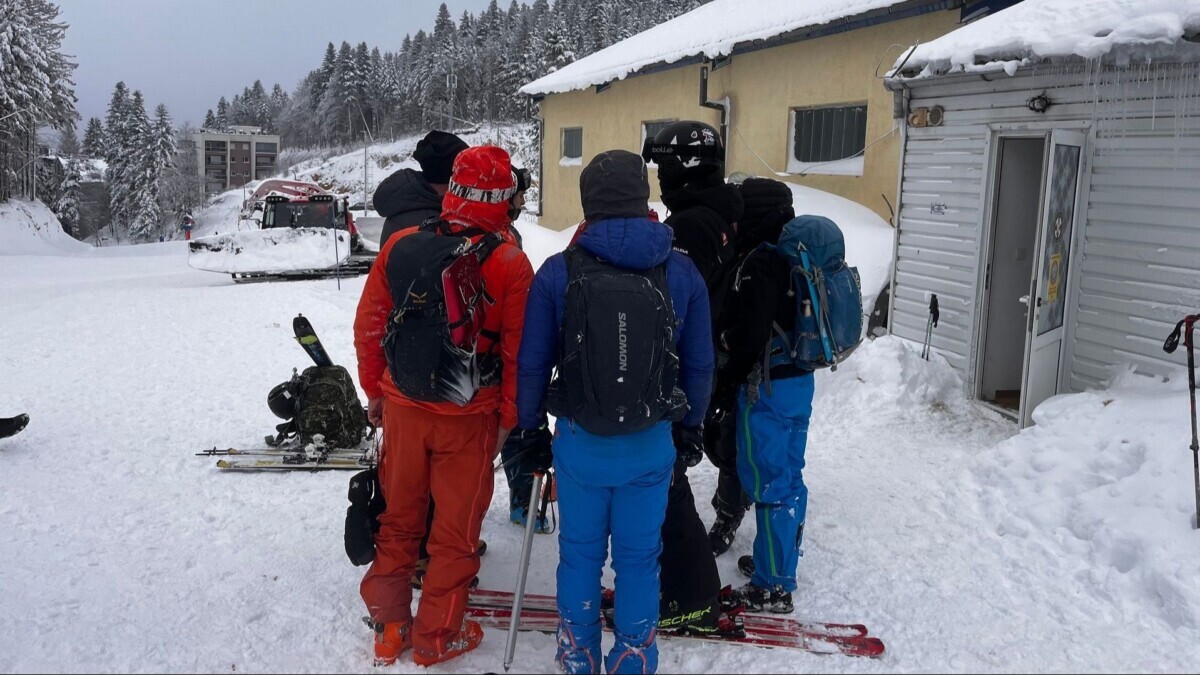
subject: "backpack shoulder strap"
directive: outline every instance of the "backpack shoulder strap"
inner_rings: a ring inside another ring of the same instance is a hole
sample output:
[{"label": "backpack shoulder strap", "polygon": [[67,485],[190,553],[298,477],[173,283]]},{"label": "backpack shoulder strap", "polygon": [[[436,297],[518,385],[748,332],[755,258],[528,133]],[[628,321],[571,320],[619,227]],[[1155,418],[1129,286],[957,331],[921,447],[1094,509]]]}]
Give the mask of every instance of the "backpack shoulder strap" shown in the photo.
[{"label": "backpack shoulder strap", "polygon": [[[500,233],[491,232],[493,233],[485,233],[476,243],[472,245],[472,251],[476,256],[481,265],[498,247],[505,243]],[[467,228],[469,229],[455,233],[455,236],[466,237],[475,236],[470,231],[478,228]]]}]

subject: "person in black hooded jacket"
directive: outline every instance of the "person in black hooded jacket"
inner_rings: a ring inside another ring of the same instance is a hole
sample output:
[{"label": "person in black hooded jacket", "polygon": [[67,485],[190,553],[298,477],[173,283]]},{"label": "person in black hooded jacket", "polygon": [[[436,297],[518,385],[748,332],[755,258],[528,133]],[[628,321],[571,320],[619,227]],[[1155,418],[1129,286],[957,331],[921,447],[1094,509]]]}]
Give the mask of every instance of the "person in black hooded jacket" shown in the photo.
[{"label": "person in black hooded jacket", "polygon": [[[721,555],[730,548],[742,520],[751,503],[741,486],[737,471],[733,393],[736,387],[728,382],[743,381],[753,363],[744,363],[748,352],[758,353],[762,345],[751,345],[730,363],[730,353],[718,342],[718,386],[704,426],[706,455],[719,470],[718,483],[711,502],[717,517],[709,531],[709,539],[714,555]],[[783,225],[794,217],[792,192],[783,182],[764,178],[748,178],[738,187],[744,208],[733,245],[734,252],[715,288],[709,289],[714,309],[714,335],[720,337],[721,314],[732,310],[727,300],[732,292],[737,270],[746,257],[764,243],[775,243],[779,238]]]},{"label": "person in black hooded jacket", "polygon": [[[657,162],[662,199],[672,214],[663,222],[672,229],[672,247],[687,256],[696,267],[710,292],[720,281],[724,267],[732,256],[735,225],[743,207],[737,187],[723,182],[723,151],[715,129],[700,122],[676,122],[663,129],[644,150],[644,157]],[[698,513],[686,471],[704,457],[704,432],[702,426],[673,425],[673,440],[679,454],[668,493],[666,515],[662,529],[660,605],[660,628],[669,629],[686,628],[696,631],[715,630],[721,602],[721,582],[704,524]],[[710,301],[710,312],[718,307]]]},{"label": "person in black hooded jacket", "polygon": [[379,243],[381,248],[394,233],[418,225],[426,220],[440,216],[442,209],[442,198],[447,190],[454,160],[461,151],[469,147],[467,143],[454,134],[433,129],[418,143],[413,156],[421,167],[421,171],[406,168],[392,174],[381,182],[374,193],[373,202],[376,211],[386,219]]}]

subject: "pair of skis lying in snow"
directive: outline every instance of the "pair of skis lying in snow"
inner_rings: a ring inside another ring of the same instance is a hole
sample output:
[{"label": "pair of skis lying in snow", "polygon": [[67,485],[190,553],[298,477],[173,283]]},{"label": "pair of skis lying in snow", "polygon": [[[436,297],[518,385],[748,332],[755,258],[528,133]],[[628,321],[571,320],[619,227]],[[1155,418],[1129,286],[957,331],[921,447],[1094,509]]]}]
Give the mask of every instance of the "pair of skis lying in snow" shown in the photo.
[{"label": "pair of skis lying in snow", "polygon": [[[839,654],[864,657],[881,657],[886,649],[880,638],[869,635],[866,627],[860,624],[851,624],[803,621],[779,616],[734,610],[721,612],[716,630],[701,632],[685,630],[659,629],[658,635],[662,637],[711,641],[749,646],[792,649],[823,654]],[[501,591],[477,589],[471,592],[466,615],[488,626],[507,628],[512,620],[513,593]],[[548,595],[525,594],[518,625],[518,630],[552,633],[557,630],[559,618],[555,596]],[[611,630],[611,605],[604,608],[605,630]]]}]

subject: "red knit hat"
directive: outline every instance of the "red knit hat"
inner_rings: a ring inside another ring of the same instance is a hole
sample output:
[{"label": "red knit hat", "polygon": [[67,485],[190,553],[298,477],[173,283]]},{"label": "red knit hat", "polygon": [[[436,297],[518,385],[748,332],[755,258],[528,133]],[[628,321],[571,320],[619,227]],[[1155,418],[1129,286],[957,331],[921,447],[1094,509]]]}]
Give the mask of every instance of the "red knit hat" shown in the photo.
[{"label": "red knit hat", "polygon": [[485,145],[472,147],[462,151],[455,160],[448,190],[443,199],[442,218],[450,222],[461,223],[492,231],[500,231],[509,225],[509,201],[516,193],[518,186],[509,155],[505,150],[496,146]]}]

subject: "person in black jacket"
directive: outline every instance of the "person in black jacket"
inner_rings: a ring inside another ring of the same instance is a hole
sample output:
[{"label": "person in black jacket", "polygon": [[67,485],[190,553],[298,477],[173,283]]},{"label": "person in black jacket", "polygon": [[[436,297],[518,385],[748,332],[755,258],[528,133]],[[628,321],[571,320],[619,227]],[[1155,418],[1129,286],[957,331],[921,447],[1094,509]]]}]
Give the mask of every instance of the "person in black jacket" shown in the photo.
[{"label": "person in black jacket", "polygon": [[[735,593],[749,609],[786,613],[792,611],[792,592],[796,587],[796,571],[803,534],[808,491],[803,479],[804,458],[814,390],[813,373],[798,367],[777,335],[776,327],[786,333],[795,330],[798,300],[792,293],[807,293],[794,288],[791,267],[773,247],[759,247],[748,253],[736,271],[735,281],[718,322],[718,347],[728,356],[718,374],[712,409],[736,411],[737,469],[743,489],[754,502],[757,526],[753,555],[740,558],[737,566],[752,579]],[[762,227],[758,235],[766,242],[776,242],[787,223]]]},{"label": "person in black jacket", "polygon": [[646,151],[658,165],[658,174],[663,203],[671,213],[664,222],[674,231],[673,247],[688,256],[695,264],[711,290],[725,264],[731,261],[737,222],[743,209],[741,197],[735,185],[724,183],[723,151],[720,138],[711,126],[699,122],[685,121],[671,124],[659,132]]},{"label": "person in black jacket", "polygon": [[[733,252],[733,239],[742,206],[737,187],[723,182],[723,151],[716,130],[702,122],[676,122],[661,130],[644,148],[643,158],[657,163],[663,202],[672,213],[664,222],[673,232],[672,248],[686,255],[697,268],[711,294]],[[705,527],[697,511],[686,470],[704,457],[704,427],[674,426],[673,437],[679,459],[674,470],[662,532],[660,626],[664,628],[715,629],[720,607],[721,582]],[[718,308],[710,301],[710,313]]]},{"label": "person in black jacket", "polygon": [[386,219],[379,242],[381,249],[393,233],[418,225],[428,219],[439,217],[442,210],[442,198],[447,191],[454,160],[461,151],[469,147],[467,143],[454,134],[433,129],[418,143],[413,156],[421,167],[421,171],[406,168],[392,174],[381,182],[374,193],[373,202],[376,211]]},{"label": "person in black jacket", "polygon": [[[709,539],[714,555],[721,555],[730,548],[746,511],[752,503],[742,488],[737,471],[737,456],[735,420],[732,392],[727,391],[722,399],[715,398],[705,423],[705,454],[719,470],[717,486],[711,502],[717,517],[709,531]],[[734,283],[734,272],[746,257],[764,243],[776,243],[783,225],[794,217],[792,192],[783,182],[764,178],[748,178],[739,187],[744,207],[734,242],[734,254],[716,288],[710,290],[716,325],[713,333],[719,336],[719,313],[727,309],[726,301]],[[728,354],[722,352],[718,342],[718,369],[727,368]]]}]

